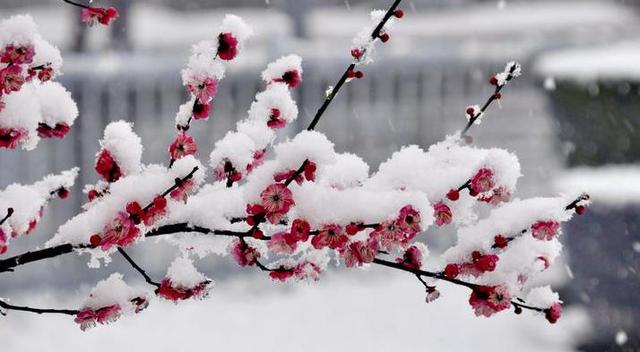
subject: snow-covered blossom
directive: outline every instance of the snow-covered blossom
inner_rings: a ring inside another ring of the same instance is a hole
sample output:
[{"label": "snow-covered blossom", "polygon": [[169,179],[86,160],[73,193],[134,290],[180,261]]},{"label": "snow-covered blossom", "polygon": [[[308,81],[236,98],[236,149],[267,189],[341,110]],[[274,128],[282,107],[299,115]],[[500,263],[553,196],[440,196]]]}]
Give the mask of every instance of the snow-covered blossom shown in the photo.
[{"label": "snow-covered blossom", "polygon": [[217,55],[220,59],[228,61],[234,59],[248,38],[253,35],[253,30],[238,16],[227,14],[222,23],[218,37],[218,42]]},{"label": "snow-covered blossom", "polygon": [[107,26],[109,25],[119,17],[119,14],[116,8],[112,7],[107,8],[95,7],[86,7],[81,10],[81,21],[85,23],[90,26],[93,26],[99,23],[100,24]]},{"label": "snow-covered blossom", "polygon": [[266,69],[262,73],[262,79],[268,84],[275,82],[284,83],[290,88],[296,88],[302,81],[302,58],[297,55],[287,55],[289,56],[284,56],[269,64]]},{"label": "snow-covered blossom", "polygon": [[277,224],[295,203],[291,192],[284,184],[275,183],[268,186],[260,195],[266,218],[268,219],[271,224]]},{"label": "snow-covered blossom", "polygon": [[507,287],[502,285],[496,286],[478,286],[472,290],[472,293],[469,299],[470,304],[474,310],[476,316],[482,316],[489,317],[494,314],[503,310],[508,309],[511,305],[511,294]]},{"label": "snow-covered blossom", "polygon": [[247,244],[246,240],[239,239],[235,239],[231,244],[229,248],[230,253],[236,261],[240,266],[250,266],[256,264],[257,259],[260,258],[260,253],[254,248]]},{"label": "snow-covered blossom", "polygon": [[194,155],[197,151],[197,145],[193,137],[189,135],[183,131],[179,131],[176,136],[169,148],[169,152],[171,160],[177,160],[185,156],[190,155]]},{"label": "snow-covered blossom", "polygon": [[405,250],[402,256],[396,259],[396,262],[404,265],[412,269],[421,269],[422,265],[423,257],[427,255],[428,251],[425,245],[421,243],[415,243]]},{"label": "snow-covered blossom", "polygon": [[[372,38],[373,32],[385,15],[385,11],[381,10],[375,10],[370,13],[370,23],[360,31],[358,33],[356,37],[352,40],[351,53],[355,63],[360,64],[368,64],[373,62],[372,55],[375,49],[375,45],[380,37]],[[394,23],[394,18],[390,18],[380,30],[380,34],[384,35],[385,34],[389,35]]]},{"label": "snow-covered blossom", "polygon": [[344,250],[342,254],[344,260],[347,267],[361,266],[361,265],[373,262],[374,259],[378,253],[379,245],[378,241],[374,238],[370,238],[365,241],[359,241],[351,242]]},{"label": "snow-covered blossom", "polygon": [[321,249],[327,247],[332,249],[341,250],[347,245],[349,239],[341,226],[334,224],[329,224],[321,227],[316,235],[312,238],[311,242],[314,248]]},{"label": "snow-covered blossom", "polygon": [[558,233],[560,225],[557,221],[538,221],[531,226],[531,232],[534,238],[541,240],[550,240],[555,237]]},{"label": "snow-covered blossom", "polygon": [[99,141],[102,148],[97,155],[95,168],[99,175],[108,182],[116,182],[120,177],[139,173],[141,165],[142,146],[140,137],[132,131],[133,124],[122,121],[117,121],[109,124],[105,129],[103,139]]},{"label": "snow-covered blossom", "polygon": [[148,300],[145,294],[128,286],[122,279],[122,274],[114,273],[108,279],[100,281],[91,292],[80,311],[76,316],[75,321],[83,331],[96,326],[96,324],[108,324],[114,322],[122,316],[136,314],[145,309],[148,304]]},{"label": "snow-covered blossom", "polygon": [[436,220],[436,225],[443,226],[451,223],[452,219],[452,213],[450,208],[443,201],[434,204],[434,216]]},{"label": "snow-covered blossom", "polygon": [[267,125],[271,128],[282,128],[297,118],[298,113],[298,109],[295,102],[292,98],[290,91],[287,89],[287,85],[283,83],[275,83],[268,86],[266,90],[256,95],[256,99],[252,104],[249,110],[249,119],[260,120],[266,121]]},{"label": "snow-covered blossom", "polygon": [[203,298],[207,296],[209,291],[212,287],[212,281],[202,274],[193,266],[193,262],[188,258],[184,257],[178,257],[173,262],[168,269],[166,277],[162,280],[161,284],[157,291],[157,295],[165,299],[173,301],[185,300],[192,298]]}]

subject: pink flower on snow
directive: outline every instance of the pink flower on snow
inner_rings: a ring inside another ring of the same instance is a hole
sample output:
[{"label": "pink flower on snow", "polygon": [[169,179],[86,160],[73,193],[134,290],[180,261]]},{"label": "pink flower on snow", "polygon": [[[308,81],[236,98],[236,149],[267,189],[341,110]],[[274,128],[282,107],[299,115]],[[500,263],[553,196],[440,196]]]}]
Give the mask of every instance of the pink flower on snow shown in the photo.
[{"label": "pink flower on snow", "polygon": [[230,33],[221,33],[218,38],[218,51],[217,53],[220,58],[227,61],[232,60],[237,56],[238,52],[238,47],[239,41]]},{"label": "pink flower on snow", "polygon": [[237,239],[232,242],[230,249],[231,254],[240,266],[250,266],[255,264],[257,260],[260,256],[260,253],[254,248],[249,246],[244,240]]},{"label": "pink flower on snow", "polygon": [[5,94],[9,94],[13,91],[19,91],[25,82],[25,78],[22,74],[22,67],[15,65],[10,65],[5,68],[0,70],[0,93],[4,92]]},{"label": "pink flower on snow", "polygon": [[73,321],[80,325],[81,330],[84,331],[90,328],[95,327],[96,323],[105,324],[116,321],[120,316],[121,312],[121,308],[119,304],[114,304],[109,306],[108,306],[95,310],[91,308],[85,308],[80,311],[76,316],[75,320]]},{"label": "pink flower on snow", "polygon": [[196,103],[194,104],[193,111],[193,118],[197,120],[200,119],[206,120],[209,116],[211,108],[213,104],[212,102],[203,103],[196,100]]},{"label": "pink flower on snow", "polygon": [[7,237],[3,229],[1,227],[0,230],[0,255],[2,255],[6,253],[8,249],[7,241]]},{"label": "pink flower on snow", "polygon": [[402,245],[404,242],[404,232],[395,221],[387,221],[382,223],[372,232],[370,236],[378,239],[382,247],[389,251],[393,251],[396,247]]},{"label": "pink flower on snow", "polygon": [[207,103],[217,94],[218,84],[218,80],[211,78],[206,78],[201,81],[193,79],[187,85],[187,89],[197,98],[200,103]]},{"label": "pink flower on snow", "polygon": [[423,252],[416,246],[410,246],[404,253],[402,257],[396,259],[396,262],[413,269],[420,269],[422,266]]},{"label": "pink flower on snow", "polygon": [[441,201],[433,205],[435,219],[438,226],[443,226],[451,223],[452,219],[452,213],[450,208],[443,202]]},{"label": "pink flower on snow", "polygon": [[298,86],[302,81],[302,77],[299,71],[297,70],[290,70],[286,72],[285,72],[282,77],[274,79],[273,81],[276,82],[282,82],[286,83],[289,87],[290,88],[294,88]]},{"label": "pink flower on snow", "polygon": [[85,23],[90,26],[93,26],[99,23],[106,26],[110,25],[113,21],[119,17],[119,14],[116,8],[112,7],[107,8],[93,7],[82,8],[81,15],[81,21]]},{"label": "pink flower on snow", "polygon": [[545,316],[546,319],[552,324],[556,323],[559,319],[562,313],[562,306],[560,303],[556,302],[550,307],[544,310]]},{"label": "pink flower on snow", "polygon": [[280,109],[276,108],[272,108],[269,116],[269,120],[267,122],[267,126],[273,129],[277,129],[285,127],[287,125],[287,121],[282,117]]},{"label": "pink flower on snow", "polygon": [[539,221],[532,225],[531,229],[533,237],[539,240],[550,240],[554,238],[558,233],[560,226],[558,222],[551,220],[547,221]]},{"label": "pink flower on snow", "polygon": [[324,225],[320,230],[318,234],[313,237],[311,242],[315,249],[321,249],[327,247],[332,249],[343,250],[348,242],[348,236],[344,232],[341,226],[333,224],[328,225]]},{"label": "pink flower on snow", "polygon": [[482,168],[470,179],[470,186],[471,190],[475,193],[481,193],[486,192],[490,190],[494,187],[495,183],[494,178],[493,180],[494,173],[491,169],[487,168]]},{"label": "pink flower on snow", "polygon": [[256,151],[255,151],[253,155],[253,159],[251,163],[246,166],[246,169],[247,173],[251,173],[254,169],[262,164],[266,155],[266,149],[261,149]]},{"label": "pink flower on snow", "polygon": [[179,131],[176,136],[172,144],[170,145],[169,150],[171,160],[177,160],[189,155],[194,155],[197,151],[197,145],[195,142],[194,138],[183,131]]},{"label": "pink flower on snow", "polygon": [[19,65],[22,64],[28,64],[32,62],[35,54],[34,46],[30,44],[23,46],[16,46],[12,44],[8,44],[3,50],[0,54],[0,63],[13,64]]},{"label": "pink flower on snow", "polygon": [[119,212],[115,219],[105,226],[100,244],[100,245],[103,250],[107,250],[114,246],[127,246],[134,242],[138,237],[140,233],[139,229],[136,227],[134,222],[126,212]]},{"label": "pink flower on snow", "polygon": [[25,138],[26,138],[28,134],[26,130],[21,128],[0,128],[0,148],[15,149],[20,141]]},{"label": "pink flower on snow", "polygon": [[413,238],[418,233],[421,231],[420,224],[421,219],[420,217],[420,213],[409,204],[401,209],[399,215],[397,219],[398,226],[408,235],[409,235],[407,241]]},{"label": "pink flower on snow", "polygon": [[495,313],[507,309],[511,306],[511,294],[506,286],[501,285],[497,286],[478,286],[474,288],[470,297],[469,302],[473,308],[476,316],[482,316],[489,317]]},{"label": "pink flower on snow", "polygon": [[68,124],[63,122],[64,123],[57,123],[54,127],[50,127],[50,126],[44,123],[39,123],[37,130],[38,134],[41,138],[64,138],[67,133],[69,132],[70,128]]},{"label": "pink flower on snow", "polygon": [[107,149],[103,149],[98,156],[96,161],[95,170],[108,182],[114,182],[124,175],[121,169],[116,161],[112,155]]},{"label": "pink flower on snow", "polygon": [[297,238],[290,233],[284,232],[280,232],[271,236],[271,238],[267,244],[269,250],[276,254],[282,255],[286,255],[291,254],[296,250],[297,246]]},{"label": "pink flower on snow", "polygon": [[37,76],[40,81],[45,82],[50,80],[53,76],[53,68],[48,66],[45,66],[39,70]]},{"label": "pink flower on snow", "polygon": [[478,200],[489,203],[490,204],[495,206],[502,202],[507,202],[509,201],[511,197],[511,193],[503,187],[499,187],[493,190],[493,194],[491,196],[487,196],[483,195],[478,198]]},{"label": "pink flower on snow", "polygon": [[292,222],[291,231],[291,235],[298,241],[304,242],[308,240],[310,231],[310,224],[306,220],[300,219],[296,219]]},{"label": "pink flower on snow", "polygon": [[291,191],[283,184],[270,184],[260,195],[261,199],[261,203],[265,210],[267,219],[273,224],[278,223],[289,210],[291,206],[295,204]]},{"label": "pink flower on snow", "polygon": [[366,263],[371,263],[374,259],[378,252],[379,248],[379,244],[377,240],[371,238],[365,241],[358,241],[350,243],[347,247],[342,254],[346,265],[348,267],[360,266]]},{"label": "pink flower on snow", "polygon": [[164,278],[161,283],[160,287],[156,290],[156,294],[161,297],[171,301],[186,300],[192,298],[202,298],[206,296],[210,288],[210,281],[204,281],[199,283],[193,287],[184,287],[176,285],[168,278]]},{"label": "pink flower on snow", "polygon": [[189,192],[191,192],[194,187],[195,187],[195,183],[192,178],[191,178],[181,182],[179,186],[177,188],[170,192],[169,196],[174,200],[186,202]]}]

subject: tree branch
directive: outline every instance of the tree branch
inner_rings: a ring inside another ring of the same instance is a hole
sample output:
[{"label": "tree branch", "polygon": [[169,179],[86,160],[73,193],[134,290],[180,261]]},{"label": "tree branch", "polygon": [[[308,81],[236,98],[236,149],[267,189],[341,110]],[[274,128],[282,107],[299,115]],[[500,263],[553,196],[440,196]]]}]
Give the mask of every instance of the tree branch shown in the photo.
[{"label": "tree branch", "polygon": [[5,216],[0,221],[0,226],[6,222],[13,214],[14,213],[14,209],[10,207],[8,209],[7,207],[7,212]]},{"label": "tree branch", "polygon": [[119,247],[118,246],[118,251],[134,269],[140,273],[144,278],[147,283],[151,285],[156,287],[160,287],[159,283],[153,281],[149,275],[129,256],[123,248]]},{"label": "tree branch", "polygon": [[0,299],[0,307],[9,310],[21,311],[34,313],[39,314],[51,313],[54,314],[75,315],[79,313],[79,310],[57,309],[33,308],[34,307],[12,305]]}]

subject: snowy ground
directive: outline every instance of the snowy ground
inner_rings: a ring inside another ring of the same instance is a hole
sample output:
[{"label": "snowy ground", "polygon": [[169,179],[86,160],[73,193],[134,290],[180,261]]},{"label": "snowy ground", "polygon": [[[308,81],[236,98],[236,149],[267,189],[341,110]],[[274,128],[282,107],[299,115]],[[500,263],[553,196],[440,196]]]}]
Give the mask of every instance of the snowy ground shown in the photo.
[{"label": "snowy ground", "polygon": [[[153,301],[151,306],[137,317],[125,318],[110,326],[102,326],[84,333],[66,316],[39,316],[16,312],[0,320],[0,339],[3,351],[115,351],[123,347],[137,351],[227,350],[238,351],[326,351],[330,350],[391,351],[572,351],[573,344],[586,330],[586,319],[583,311],[569,310],[556,326],[548,324],[543,317],[524,312],[521,317],[506,311],[490,319],[474,317],[467,303],[468,290],[442,285],[443,295],[438,301],[425,305],[422,286],[410,276],[375,268],[366,273],[359,271],[333,273],[316,284],[278,285],[256,275],[252,280],[226,281],[216,286],[210,298],[204,301],[186,302],[176,306],[172,303]],[[39,293],[34,297],[15,296],[14,303],[49,304],[73,306],[72,297],[62,295],[66,302],[51,294],[44,297]],[[81,297],[73,297],[77,303]]]}]

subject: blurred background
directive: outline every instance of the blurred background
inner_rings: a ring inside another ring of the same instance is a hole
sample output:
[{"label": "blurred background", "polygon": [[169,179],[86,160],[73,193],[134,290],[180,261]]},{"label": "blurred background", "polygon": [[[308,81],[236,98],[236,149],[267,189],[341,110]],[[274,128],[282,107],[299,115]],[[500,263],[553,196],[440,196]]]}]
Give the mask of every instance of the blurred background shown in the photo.
[{"label": "blurred background", "polygon": [[[333,271],[316,285],[275,285],[261,275],[237,268],[226,259],[208,258],[197,265],[219,283],[212,298],[204,303],[184,303],[184,310],[162,302],[141,316],[81,335],[68,317],[35,317],[15,312],[0,320],[0,345],[14,351],[78,349],[111,350],[124,345],[159,351],[225,347],[234,350],[317,350],[359,348],[370,351],[417,350],[572,351],[640,351],[640,169],[637,165],[640,154],[640,1],[404,0],[405,17],[395,27],[391,41],[378,49],[375,63],[365,68],[365,79],[351,84],[338,96],[317,128],[335,142],[337,150],[354,152],[369,162],[373,170],[403,145],[418,144],[424,148],[463,127],[465,106],[482,103],[493,91],[487,79],[512,59],[522,63],[524,74],[505,90],[500,104],[491,107],[482,124],[471,131],[476,145],[505,148],[519,155],[523,174],[516,197],[547,196],[575,189],[590,192],[594,203],[588,213],[564,227],[565,256],[539,283],[551,282],[565,301],[568,312],[558,326],[548,326],[543,318],[505,313],[490,319],[474,318],[463,291],[444,287],[441,302],[425,306],[421,286],[411,279],[373,267],[369,273]],[[294,91],[301,112],[298,120],[278,137],[283,139],[306,127],[322,101],[328,85],[333,85],[348,63],[351,38],[367,23],[370,9],[388,7],[392,0],[198,0],[94,1],[95,6],[116,6],[121,16],[112,26],[88,28],[79,22],[79,10],[58,0],[0,0],[0,17],[31,12],[43,36],[63,51],[65,75],[59,78],[79,104],[80,116],[65,140],[43,140],[34,152],[0,150],[0,189],[13,182],[30,183],[49,173],[80,165],[82,171],[74,193],[66,202],[54,202],[34,234],[11,242],[9,256],[41,245],[85,202],[80,186],[97,181],[92,167],[103,128],[108,122],[121,119],[132,121],[145,146],[144,161],[149,163],[166,161],[177,107],[187,98],[179,77],[193,43],[213,37],[225,13],[241,15],[257,32],[229,68],[215,101],[213,119],[192,126],[204,161],[215,142],[245,116],[255,94],[263,88],[258,75],[271,60],[292,52],[303,56],[304,83]],[[0,296],[13,298],[15,304],[78,305],[93,284],[112,271],[122,271],[131,283],[141,279],[117,258],[103,271],[86,268],[86,259],[74,255],[19,268],[17,272],[0,275]],[[130,252],[156,277],[162,276],[176,249],[147,242]],[[453,233],[433,232],[423,237],[436,253],[453,242]]]}]

